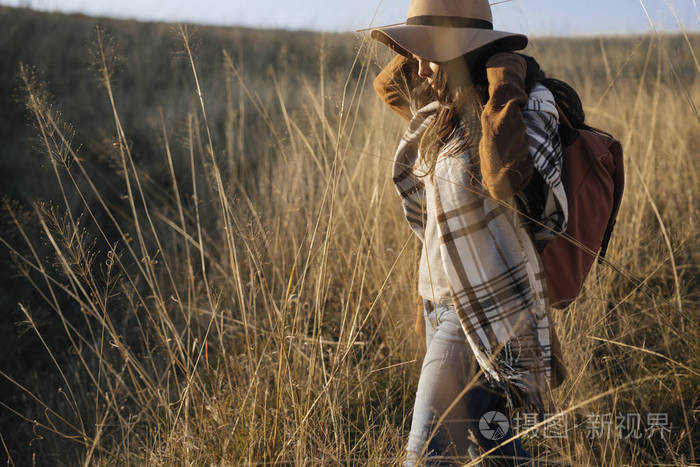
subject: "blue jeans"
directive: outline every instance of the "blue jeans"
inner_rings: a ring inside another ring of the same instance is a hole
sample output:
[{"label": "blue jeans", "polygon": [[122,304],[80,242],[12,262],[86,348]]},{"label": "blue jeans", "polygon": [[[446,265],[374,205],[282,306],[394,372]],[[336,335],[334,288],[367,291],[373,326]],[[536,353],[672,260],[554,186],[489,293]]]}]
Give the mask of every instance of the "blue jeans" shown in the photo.
[{"label": "blue jeans", "polygon": [[[453,306],[438,305],[424,299],[424,315],[426,323],[426,351],[418,384],[410,433],[404,467],[411,467],[416,465],[449,466],[468,462],[513,436],[512,423],[509,418],[504,395],[487,385],[483,377],[475,378],[479,368]],[[504,466],[530,465],[531,458],[518,439],[494,451],[478,465]]]}]

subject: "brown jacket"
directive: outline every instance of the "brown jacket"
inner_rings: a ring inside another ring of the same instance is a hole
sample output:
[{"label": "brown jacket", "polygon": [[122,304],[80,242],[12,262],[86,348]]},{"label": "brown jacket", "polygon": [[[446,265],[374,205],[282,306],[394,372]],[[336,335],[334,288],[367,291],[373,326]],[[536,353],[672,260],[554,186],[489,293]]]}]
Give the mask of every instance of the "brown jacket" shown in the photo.
[{"label": "brown jacket", "polygon": [[[500,53],[491,57],[486,64],[486,68],[489,85],[489,99],[483,110],[481,118],[482,136],[479,146],[479,154],[483,185],[494,199],[504,200],[523,190],[529,182],[534,172],[534,164],[530,153],[522,111],[528,100],[525,82],[527,67],[524,59],[516,54],[508,53]],[[394,111],[406,120],[411,120],[412,116],[410,100],[411,90],[417,79],[417,61],[397,54],[379,74],[374,81],[374,88],[381,99]],[[553,356],[552,387],[558,387],[566,377],[567,371],[564,364],[560,345],[552,323],[550,336]],[[421,300],[416,325],[416,331],[421,334],[425,331]]]}]

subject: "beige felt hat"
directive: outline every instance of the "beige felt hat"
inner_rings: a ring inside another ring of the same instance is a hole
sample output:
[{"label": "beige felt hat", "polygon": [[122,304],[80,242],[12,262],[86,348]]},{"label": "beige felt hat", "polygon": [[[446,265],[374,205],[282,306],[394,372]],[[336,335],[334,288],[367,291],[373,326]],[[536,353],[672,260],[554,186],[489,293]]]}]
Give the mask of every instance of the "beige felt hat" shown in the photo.
[{"label": "beige felt hat", "polygon": [[442,62],[451,60],[490,43],[498,41],[505,47],[514,50],[524,49],[528,42],[527,37],[521,34],[493,30],[493,24],[491,8],[488,0],[411,0],[405,23],[372,29],[371,37],[387,45],[399,53],[409,56],[413,54],[429,61]]}]

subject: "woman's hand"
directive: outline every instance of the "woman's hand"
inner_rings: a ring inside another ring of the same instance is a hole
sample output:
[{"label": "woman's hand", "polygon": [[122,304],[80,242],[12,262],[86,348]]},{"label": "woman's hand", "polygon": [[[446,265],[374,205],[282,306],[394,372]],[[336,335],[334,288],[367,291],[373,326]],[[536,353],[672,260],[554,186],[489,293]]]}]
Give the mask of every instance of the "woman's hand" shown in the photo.
[{"label": "woman's hand", "polygon": [[411,90],[415,83],[413,82],[418,75],[418,61],[401,55],[396,55],[389,63],[379,74],[374,81],[374,88],[379,97],[394,111],[407,120],[411,120],[412,114],[410,100]]}]

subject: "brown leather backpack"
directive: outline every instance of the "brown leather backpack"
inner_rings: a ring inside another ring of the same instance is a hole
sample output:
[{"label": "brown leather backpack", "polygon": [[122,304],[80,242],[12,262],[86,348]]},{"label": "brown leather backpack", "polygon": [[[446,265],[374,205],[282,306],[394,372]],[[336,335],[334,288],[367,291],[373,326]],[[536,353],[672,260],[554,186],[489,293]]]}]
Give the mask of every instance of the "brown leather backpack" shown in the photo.
[{"label": "brown leather backpack", "polygon": [[555,308],[564,308],[576,299],[595,259],[601,260],[605,255],[616,220],[624,188],[624,171],[622,145],[611,136],[591,127],[575,128],[559,107],[560,121],[560,132],[564,154],[562,179],[567,196],[568,206],[568,226],[566,232],[549,241],[540,252],[550,289],[550,297]]}]

